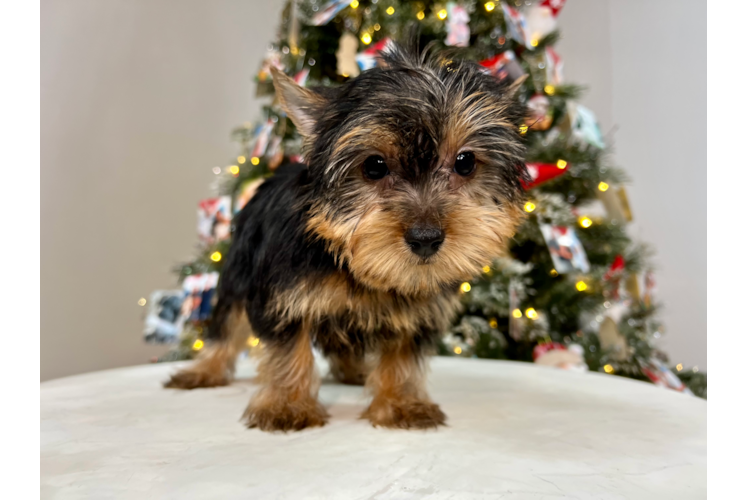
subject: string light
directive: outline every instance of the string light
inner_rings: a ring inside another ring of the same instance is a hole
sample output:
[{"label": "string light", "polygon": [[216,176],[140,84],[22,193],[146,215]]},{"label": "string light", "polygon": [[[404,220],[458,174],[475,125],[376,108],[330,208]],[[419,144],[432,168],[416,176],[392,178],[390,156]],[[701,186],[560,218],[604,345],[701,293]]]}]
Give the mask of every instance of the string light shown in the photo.
[{"label": "string light", "polygon": [[544,87],[544,90],[547,95],[554,95],[555,91],[555,87],[552,85],[549,84]]},{"label": "string light", "polygon": [[679,364],[676,365],[676,369],[678,372],[682,371],[683,367],[683,365],[679,363]]},{"label": "string light", "polygon": [[257,165],[260,163],[260,158],[255,156],[256,157],[252,157],[250,161],[251,161],[252,164],[256,166]]},{"label": "string light", "polygon": [[587,284],[583,281],[578,281],[575,286],[576,286],[576,289],[581,292],[586,290],[588,288]]},{"label": "string light", "polygon": [[441,9],[437,14],[438,18],[442,20],[446,19],[446,18],[448,14],[446,9]]},{"label": "string light", "polygon": [[489,326],[494,329],[496,329],[498,326],[498,322],[495,318],[491,318],[489,322]]},{"label": "string light", "polygon": [[419,11],[416,15],[416,16],[419,21],[424,19],[425,18],[425,14],[424,11]]},{"label": "string light", "polygon": [[244,164],[246,161],[246,157],[242,156],[238,156],[237,160],[239,164]]},{"label": "string light", "polygon": [[386,9],[386,13],[389,15],[393,15],[395,12],[395,11],[394,7],[391,6]]},{"label": "string light", "polygon": [[201,350],[204,346],[204,344],[203,340],[199,339],[196,339],[193,344],[192,347],[193,349],[197,351]]},{"label": "string light", "polygon": [[527,308],[525,312],[525,316],[530,319],[534,320],[538,319],[539,316],[537,312],[534,308]]},{"label": "string light", "polygon": [[357,0],[353,0],[350,4],[351,8],[356,9],[357,9],[359,5],[359,1]]},{"label": "string light", "polygon": [[375,31],[379,31],[381,29],[381,25],[377,23],[377,24],[373,25],[375,26],[373,27]]},{"label": "string light", "polygon": [[592,224],[593,223],[591,219],[590,218],[585,216],[579,219],[579,225],[584,228],[589,228]]},{"label": "string light", "polygon": [[523,124],[519,126],[519,131],[521,135],[525,135],[526,134],[528,130],[528,126],[525,124]]},{"label": "string light", "polygon": [[454,349],[454,353],[459,355],[460,354],[462,353],[462,349],[458,346],[457,345]]},{"label": "string light", "polygon": [[248,339],[248,345],[252,347],[256,347],[259,343],[260,342],[259,338],[252,336]]},{"label": "string light", "polygon": [[216,175],[218,175],[220,174],[222,169],[219,167],[217,166],[212,168],[212,172]]},{"label": "string light", "polygon": [[522,313],[520,309],[517,308],[512,311],[512,316],[517,319],[518,319],[522,317]]},{"label": "string light", "polygon": [[603,368],[605,372],[609,374],[614,372],[614,369],[612,365],[608,364],[605,364]]},{"label": "string light", "polygon": [[486,2],[484,5],[485,10],[488,12],[490,12],[494,10],[495,8],[495,3],[493,2]]},{"label": "string light", "polygon": [[608,190],[610,185],[604,182],[600,182],[598,185],[598,189],[602,192],[604,192]]},{"label": "string light", "polygon": [[533,212],[536,208],[536,205],[532,202],[528,201],[524,206],[524,210],[529,213]]},{"label": "string light", "polygon": [[693,373],[698,373],[699,370],[698,366],[694,366],[692,369]]},{"label": "string light", "polygon": [[564,169],[566,168],[568,164],[567,161],[563,160],[564,159],[559,159],[556,164],[558,169]]},{"label": "string light", "polygon": [[460,288],[463,293],[465,293],[470,292],[471,288],[471,287],[470,283],[466,282],[465,282],[461,284]]},{"label": "string light", "polygon": [[222,254],[218,251],[215,251],[210,255],[210,259],[215,262],[219,262],[222,258]]},{"label": "string light", "polygon": [[537,47],[539,43],[539,40],[535,38],[536,39],[532,39],[530,43],[532,47]]},{"label": "string light", "polygon": [[483,273],[489,273],[491,269],[490,266],[487,265],[482,268]]},{"label": "string light", "polygon": [[233,175],[238,175],[240,171],[240,169],[237,165],[233,165],[229,167],[229,172]]},{"label": "string light", "polygon": [[147,300],[146,299],[141,297],[137,302],[139,306],[145,306],[147,302]]},{"label": "string light", "polygon": [[558,276],[559,273],[554,269],[552,269],[549,274],[550,274],[551,277],[555,277]]},{"label": "string light", "polygon": [[370,44],[372,40],[372,38],[370,34],[368,33],[364,33],[361,38],[361,41],[366,45]]}]

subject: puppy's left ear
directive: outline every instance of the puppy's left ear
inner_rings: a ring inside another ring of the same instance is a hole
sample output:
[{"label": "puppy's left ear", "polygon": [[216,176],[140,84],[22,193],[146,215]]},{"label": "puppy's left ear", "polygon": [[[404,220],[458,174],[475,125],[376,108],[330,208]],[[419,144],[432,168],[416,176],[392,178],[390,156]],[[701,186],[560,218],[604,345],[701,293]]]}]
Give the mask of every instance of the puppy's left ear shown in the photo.
[{"label": "puppy's left ear", "polygon": [[523,83],[527,80],[528,76],[527,74],[523,74],[511,83],[507,89],[507,95],[513,99],[517,98],[519,92],[522,87]]},{"label": "puppy's left ear", "polygon": [[317,93],[311,90],[300,86],[284,73],[276,68],[271,67],[271,72],[274,86],[282,108],[289,116],[298,130],[305,138],[313,135],[317,119],[326,102],[324,97]]}]

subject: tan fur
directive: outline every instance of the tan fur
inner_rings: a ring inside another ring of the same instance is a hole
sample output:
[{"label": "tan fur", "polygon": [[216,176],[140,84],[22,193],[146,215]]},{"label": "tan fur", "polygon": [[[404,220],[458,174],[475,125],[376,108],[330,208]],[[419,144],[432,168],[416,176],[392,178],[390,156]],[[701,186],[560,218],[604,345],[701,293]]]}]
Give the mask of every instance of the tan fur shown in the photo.
[{"label": "tan fur", "polygon": [[[318,280],[310,278],[300,280],[295,288],[279,293],[270,301],[275,312],[285,320],[279,324],[279,328],[296,321],[308,321],[313,325],[319,322],[323,317],[346,315],[350,322],[344,329],[355,328],[371,333],[382,327],[408,335],[425,326],[441,330],[446,329],[459,306],[459,299],[455,294],[423,295],[419,298],[411,298],[406,301],[388,292],[354,286],[340,273]],[[345,344],[347,337],[345,331],[340,331],[340,338]]]},{"label": "tan fur", "polygon": [[245,347],[246,341],[252,333],[244,308],[238,307],[233,310],[225,327],[229,333],[226,341],[206,346],[199,354],[192,365],[172,375],[164,385],[168,388],[189,389],[204,387],[212,387],[228,385],[232,381],[235,368],[236,357]]},{"label": "tan fur", "polygon": [[328,358],[331,373],[335,379],[342,383],[352,385],[364,385],[368,376],[371,371],[371,366],[363,355],[356,355],[352,350],[344,353],[332,353]]},{"label": "tan fur", "polygon": [[423,368],[407,339],[384,346],[377,366],[367,380],[367,386],[375,395],[368,409],[362,414],[362,418],[368,419],[373,425],[394,428],[432,428],[445,424],[446,417],[436,404],[430,400],[425,389]]},{"label": "tan fur", "polygon": [[253,397],[243,416],[248,427],[252,428],[256,427],[266,431],[277,431],[299,430],[306,427],[321,426],[327,422],[328,414],[316,399],[319,386],[319,379],[315,369],[310,336],[308,326],[304,326],[299,334],[290,350],[285,346],[267,346],[263,353],[258,369],[260,381],[264,386]]}]

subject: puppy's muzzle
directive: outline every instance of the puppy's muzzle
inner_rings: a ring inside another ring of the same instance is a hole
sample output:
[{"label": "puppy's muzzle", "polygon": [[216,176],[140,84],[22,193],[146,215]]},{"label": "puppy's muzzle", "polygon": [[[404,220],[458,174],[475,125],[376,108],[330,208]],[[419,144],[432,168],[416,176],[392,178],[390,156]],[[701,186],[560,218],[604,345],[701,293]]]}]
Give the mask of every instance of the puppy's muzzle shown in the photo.
[{"label": "puppy's muzzle", "polygon": [[413,252],[417,255],[425,259],[437,253],[445,238],[445,232],[438,227],[432,226],[417,225],[410,228],[405,234],[405,240]]}]

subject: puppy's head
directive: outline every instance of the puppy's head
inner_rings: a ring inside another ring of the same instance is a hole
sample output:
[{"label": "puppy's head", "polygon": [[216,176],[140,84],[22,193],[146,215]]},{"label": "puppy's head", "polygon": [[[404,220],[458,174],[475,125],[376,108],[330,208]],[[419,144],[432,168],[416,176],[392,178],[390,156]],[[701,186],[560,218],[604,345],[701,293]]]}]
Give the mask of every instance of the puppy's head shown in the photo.
[{"label": "puppy's head", "polygon": [[383,54],[381,65],[334,89],[313,90],[302,88],[280,72],[272,73],[281,104],[304,138],[304,154],[310,171],[311,203],[308,231],[322,239],[359,282],[375,289],[395,291],[404,294],[431,294],[472,277],[502,252],[522,217],[524,149],[518,129],[525,112],[514,96],[515,89],[488,76],[476,64],[409,50],[396,45]]}]

